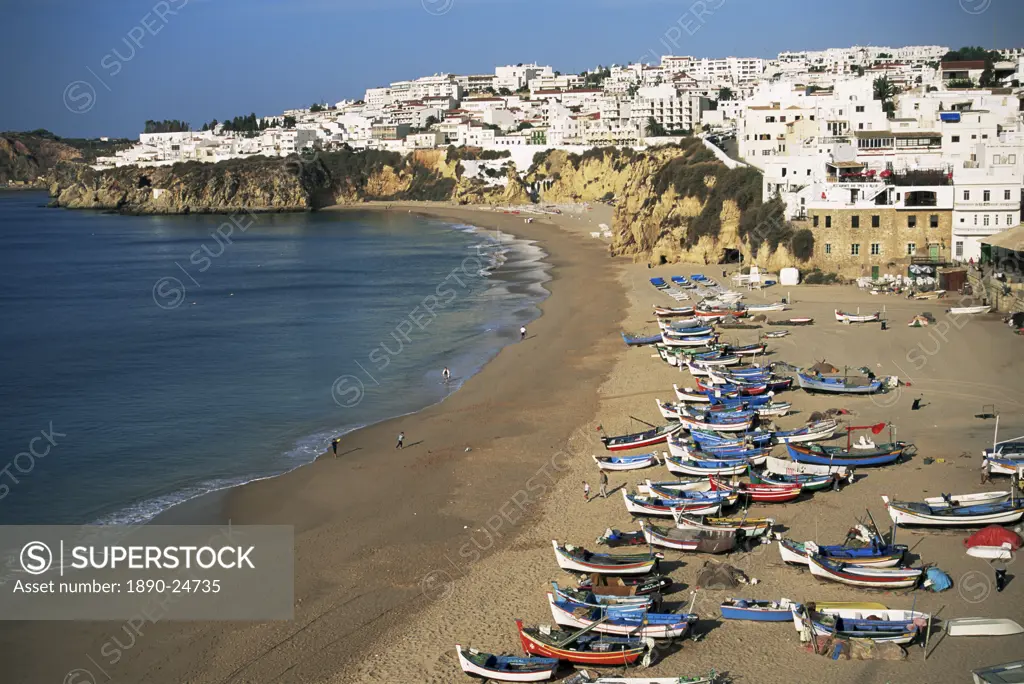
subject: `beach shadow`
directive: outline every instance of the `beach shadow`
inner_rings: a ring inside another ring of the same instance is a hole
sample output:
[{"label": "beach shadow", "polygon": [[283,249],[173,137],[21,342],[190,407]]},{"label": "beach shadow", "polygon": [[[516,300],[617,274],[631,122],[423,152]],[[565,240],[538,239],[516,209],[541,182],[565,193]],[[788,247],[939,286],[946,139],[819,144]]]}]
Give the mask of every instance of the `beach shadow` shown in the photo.
[{"label": "beach shadow", "polygon": [[723,621],[716,619],[699,619],[694,625],[691,631],[692,636],[699,639],[703,639],[714,630],[723,625]]},{"label": "beach shadow", "polygon": [[[663,575],[669,575],[673,572],[686,566],[686,563],[680,560],[675,560],[661,559],[655,569],[656,572]],[[672,584],[673,590],[676,586],[675,582]]]},{"label": "beach shadow", "polygon": [[362,450],[362,447],[356,447],[340,453],[336,456],[340,457],[353,453],[357,451]]},{"label": "beach shadow", "polygon": [[405,444],[403,448],[410,448],[419,445],[423,443],[423,439],[409,444]]},{"label": "beach shadow", "polygon": [[1014,579],[1016,575],[1013,575],[1007,574],[1004,579],[1004,590],[1009,587],[1011,583]]}]

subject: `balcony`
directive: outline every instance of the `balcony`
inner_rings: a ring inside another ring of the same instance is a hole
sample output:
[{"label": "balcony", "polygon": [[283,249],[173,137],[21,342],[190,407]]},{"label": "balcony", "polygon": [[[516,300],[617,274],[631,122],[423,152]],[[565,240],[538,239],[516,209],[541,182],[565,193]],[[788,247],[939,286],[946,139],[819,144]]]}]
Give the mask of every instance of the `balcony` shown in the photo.
[{"label": "balcony", "polygon": [[947,259],[940,255],[933,256],[931,255],[914,255],[910,257],[910,263],[913,265],[926,265],[939,266],[947,264]]}]

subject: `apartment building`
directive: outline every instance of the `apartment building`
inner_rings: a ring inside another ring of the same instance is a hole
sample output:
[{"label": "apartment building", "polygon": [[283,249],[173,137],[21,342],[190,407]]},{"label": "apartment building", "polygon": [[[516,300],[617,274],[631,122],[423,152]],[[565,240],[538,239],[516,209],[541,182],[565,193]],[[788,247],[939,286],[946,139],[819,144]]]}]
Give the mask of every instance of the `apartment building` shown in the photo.
[{"label": "apartment building", "polygon": [[665,84],[658,86],[640,87],[630,107],[630,117],[633,123],[643,130],[651,117],[668,131],[683,130],[692,130],[700,121],[702,111],[709,108],[710,102],[707,98],[682,92],[672,85]]},{"label": "apartment building", "polygon": [[[954,169],[953,174],[955,189],[952,223],[953,258],[958,261],[980,260],[982,252],[982,239],[1019,225],[1022,199],[1022,177],[1018,169],[1008,164],[990,165],[981,151],[981,159],[970,166],[961,166]],[[984,145],[980,145],[979,149],[984,150]]]},{"label": "apartment building", "polygon": [[493,87],[496,91],[504,87],[513,92],[528,87],[535,79],[556,78],[553,69],[549,66],[540,66],[536,64],[522,64],[496,67],[493,83]]}]

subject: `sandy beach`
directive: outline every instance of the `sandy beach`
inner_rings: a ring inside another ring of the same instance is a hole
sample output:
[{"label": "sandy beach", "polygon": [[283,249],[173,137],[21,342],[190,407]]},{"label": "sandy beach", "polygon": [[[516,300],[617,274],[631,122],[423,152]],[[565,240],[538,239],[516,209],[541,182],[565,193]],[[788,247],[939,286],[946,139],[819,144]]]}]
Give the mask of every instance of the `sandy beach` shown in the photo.
[{"label": "sandy beach", "polygon": [[[465,682],[453,653],[455,642],[493,652],[519,653],[513,618],[546,625],[553,622],[544,595],[550,580],[571,581],[554,563],[551,538],[590,547],[606,528],[637,529],[616,490],[609,499],[584,500],[582,481],[597,489],[598,472],[589,455],[603,453],[598,425],[612,435],[641,429],[632,417],[659,424],[655,398],[672,399],[672,384],[691,385],[693,379],[658,360],[651,348],[626,349],[618,331],[654,332],[651,304],[672,305],[672,300],[649,285],[648,277],[702,272],[720,280],[722,267],[668,266],[653,268],[607,257],[607,244],[588,235],[607,219],[606,209],[525,222],[522,216],[442,207],[392,205],[392,210],[422,211],[539,241],[552,267],[551,293],[524,342],[509,346],[447,401],[410,416],[394,419],[347,435],[339,453],[281,477],[246,485],[202,509],[211,522],[293,524],[296,531],[295,620],[287,623],[148,624],[110,671],[110,680],[129,682]],[[944,312],[951,300],[917,301],[868,294],[850,286],[800,286],[747,294],[746,302],[792,297],[792,316],[813,316],[816,324],[771,342],[772,359],[803,366],[824,359],[839,367],[871,367],[877,375],[897,375],[910,383],[894,393],[874,398],[813,397],[796,390],[781,395],[797,413],[775,421],[784,430],[800,425],[816,410],[845,407],[854,425],[892,421],[900,439],[916,443],[919,454],[904,464],[862,471],[856,484],[788,505],[755,505],[750,511],[775,517],[790,538],[838,544],[868,509],[881,527],[889,526],[880,495],[912,500],[940,494],[1009,488],[1007,478],[979,486],[980,450],[992,440],[993,422],[975,417],[987,403],[997,405],[1004,439],[1024,434],[1021,341],[993,316],[953,322]],[[969,669],[1020,658],[1022,637],[959,638],[934,635],[926,662],[923,649],[912,645],[906,662],[835,662],[804,650],[792,625],[722,622],[717,605],[731,595],[763,599],[880,601],[892,608],[914,608],[944,617],[1021,617],[1024,602],[1020,577],[997,595],[987,562],[964,555],[961,534],[899,531],[898,541],[910,545],[916,563],[936,563],[956,584],[946,593],[870,591],[816,581],[805,571],[782,566],[775,544],[721,558],[760,580],[757,586],[728,591],[698,590],[694,603],[700,637],[661,650],[651,676],[695,675],[714,669],[739,682],[969,682]],[[59,681],[122,629],[121,624],[32,624],[0,630],[11,682]],[[665,552],[676,591],[665,598],[671,606],[688,605],[704,556]],[[836,309],[886,312],[891,327],[839,325],[831,313]],[[647,479],[669,479],[664,467],[610,476],[611,490]],[[941,325],[914,330],[905,323],[918,312],[932,312]],[[723,331],[726,341],[754,342],[758,331]],[[393,449],[398,431],[406,434],[406,449]],[[924,407],[912,412],[911,401],[920,396]]]}]

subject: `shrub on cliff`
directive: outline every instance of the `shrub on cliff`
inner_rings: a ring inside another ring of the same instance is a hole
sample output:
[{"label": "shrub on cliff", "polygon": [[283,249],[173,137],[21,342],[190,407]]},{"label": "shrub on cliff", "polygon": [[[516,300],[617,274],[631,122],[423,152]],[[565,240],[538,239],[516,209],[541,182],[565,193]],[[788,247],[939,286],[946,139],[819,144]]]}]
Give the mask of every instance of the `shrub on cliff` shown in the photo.
[{"label": "shrub on cliff", "polygon": [[742,212],[739,228],[740,238],[749,244],[752,254],[756,256],[759,252],[762,246],[767,245],[770,253],[776,250],[779,244],[790,242],[794,235],[794,231],[790,223],[785,220],[785,207],[782,201],[776,198],[766,203],[760,203],[748,208]]},{"label": "shrub on cliff", "polygon": [[813,232],[810,229],[804,228],[796,231],[791,240],[791,253],[798,259],[802,261],[807,261],[812,257],[814,252],[815,240]]}]

